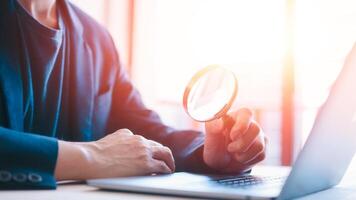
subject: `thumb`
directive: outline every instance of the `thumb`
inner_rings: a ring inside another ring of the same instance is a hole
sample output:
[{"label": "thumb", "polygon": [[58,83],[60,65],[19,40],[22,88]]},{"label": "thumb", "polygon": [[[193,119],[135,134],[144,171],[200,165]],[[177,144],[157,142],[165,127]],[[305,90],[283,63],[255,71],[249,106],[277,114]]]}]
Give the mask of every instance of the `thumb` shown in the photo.
[{"label": "thumb", "polygon": [[224,123],[222,119],[220,118],[218,119],[216,119],[205,123],[205,129],[207,134],[221,134],[223,132],[224,128]]}]

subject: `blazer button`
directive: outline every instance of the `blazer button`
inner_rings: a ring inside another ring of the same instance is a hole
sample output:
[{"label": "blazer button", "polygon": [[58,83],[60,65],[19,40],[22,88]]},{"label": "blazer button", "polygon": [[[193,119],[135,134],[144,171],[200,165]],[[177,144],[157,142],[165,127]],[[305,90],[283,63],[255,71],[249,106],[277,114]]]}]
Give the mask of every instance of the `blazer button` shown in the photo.
[{"label": "blazer button", "polygon": [[14,174],[13,176],[13,180],[17,182],[22,183],[26,181],[27,180],[27,176],[26,175],[22,173],[17,173],[19,174]]},{"label": "blazer button", "polygon": [[28,179],[30,182],[37,183],[38,183],[42,181],[42,176],[39,175],[35,173],[31,173],[28,175]]},{"label": "blazer button", "polygon": [[0,182],[9,182],[11,180],[12,176],[12,175],[9,171],[1,170],[0,173]]}]

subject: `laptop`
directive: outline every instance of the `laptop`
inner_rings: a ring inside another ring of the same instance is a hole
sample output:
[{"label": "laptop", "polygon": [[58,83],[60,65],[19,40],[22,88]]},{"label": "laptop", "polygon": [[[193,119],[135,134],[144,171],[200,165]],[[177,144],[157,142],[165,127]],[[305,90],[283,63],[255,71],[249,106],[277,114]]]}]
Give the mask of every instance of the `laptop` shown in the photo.
[{"label": "laptop", "polygon": [[[289,199],[299,197],[316,192],[327,189],[339,183],[343,176],[354,154],[356,145],[356,58],[349,57],[346,62],[331,90],[329,96],[324,104],[319,111],[309,136],[303,148],[299,154],[292,168],[280,167],[269,167],[261,168],[257,167],[253,169],[251,174],[237,176],[229,175],[196,174],[181,172],[165,175],[157,175],[137,177],[116,178],[87,180],[89,185],[103,189],[144,193],[219,199]],[[353,51],[356,53],[356,47]]]}]

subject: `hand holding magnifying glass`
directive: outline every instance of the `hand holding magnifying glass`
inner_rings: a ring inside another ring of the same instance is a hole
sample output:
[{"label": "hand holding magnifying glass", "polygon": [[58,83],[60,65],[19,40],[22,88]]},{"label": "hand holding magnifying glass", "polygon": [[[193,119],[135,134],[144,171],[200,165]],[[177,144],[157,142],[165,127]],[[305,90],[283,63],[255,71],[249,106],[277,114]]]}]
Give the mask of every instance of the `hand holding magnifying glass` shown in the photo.
[{"label": "hand holding magnifying glass", "polygon": [[204,160],[207,165],[217,170],[230,173],[237,172],[242,172],[249,169],[258,162],[264,159],[265,155],[265,137],[258,124],[252,118],[252,112],[246,108],[227,114],[237,96],[238,86],[237,78],[233,72],[223,67],[216,65],[211,65],[199,71],[192,77],[185,90],[183,99],[183,103],[185,110],[191,118],[199,122],[205,122],[206,131],[206,135],[204,147]]},{"label": "hand holding magnifying glass", "polygon": [[184,93],[183,102],[184,107],[187,113],[195,120],[201,122],[205,122],[224,117],[224,121],[228,124],[232,119],[226,114],[232,105],[236,97],[238,88],[237,79],[234,73],[224,68],[217,65],[211,65],[201,70],[194,75],[191,80],[188,84]]}]

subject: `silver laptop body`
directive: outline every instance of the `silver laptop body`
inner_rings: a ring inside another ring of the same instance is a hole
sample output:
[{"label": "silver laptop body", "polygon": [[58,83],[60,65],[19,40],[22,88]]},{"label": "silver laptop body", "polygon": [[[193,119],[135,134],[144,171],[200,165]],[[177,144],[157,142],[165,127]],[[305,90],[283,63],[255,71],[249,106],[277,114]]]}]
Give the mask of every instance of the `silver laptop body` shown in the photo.
[{"label": "silver laptop body", "polygon": [[[292,169],[281,167],[255,167],[250,175],[238,176],[206,175],[201,175],[182,172],[166,175],[103,179],[87,180],[89,185],[104,189],[135,192],[160,194],[220,199],[289,199],[305,195],[327,189],[339,183],[345,172],[354,154],[356,145],[356,58],[349,57],[332,88],[329,96],[317,115],[314,125],[309,136]],[[356,56],[356,47],[352,51]]]}]

